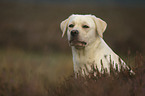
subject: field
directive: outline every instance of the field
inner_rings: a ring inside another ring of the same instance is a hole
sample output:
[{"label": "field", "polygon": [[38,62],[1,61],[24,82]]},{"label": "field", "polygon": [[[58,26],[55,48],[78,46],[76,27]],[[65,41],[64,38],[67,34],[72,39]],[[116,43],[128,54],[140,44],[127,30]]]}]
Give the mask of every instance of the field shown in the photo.
[{"label": "field", "polygon": [[[116,96],[122,96],[122,94],[116,93],[118,90],[122,93],[126,93],[125,96],[143,96],[145,88],[144,71],[144,60],[143,56],[145,55],[145,37],[145,29],[144,25],[145,19],[145,8],[134,7],[112,6],[100,6],[92,5],[94,6],[84,5],[53,5],[45,4],[41,5],[33,4],[7,3],[0,3],[0,68],[0,96],[97,96],[95,95],[104,96],[111,96],[115,94],[119,94]],[[61,31],[59,27],[60,22],[73,13],[88,14],[93,14],[101,18],[107,22],[108,26],[106,31],[104,34],[104,38],[108,45],[126,61],[137,73],[134,78],[123,77],[119,78],[113,77],[112,78],[115,78],[113,82],[109,78],[105,77],[96,81],[92,81],[92,79],[86,79],[80,77],[77,81],[73,77],[73,66],[72,61],[71,50],[68,45],[66,36],[63,38],[61,38]],[[86,84],[85,80],[89,83]],[[108,82],[104,81],[108,79]],[[119,84],[116,82],[122,82]],[[99,90],[97,92],[94,90]],[[109,92],[111,93],[104,93]]]}]

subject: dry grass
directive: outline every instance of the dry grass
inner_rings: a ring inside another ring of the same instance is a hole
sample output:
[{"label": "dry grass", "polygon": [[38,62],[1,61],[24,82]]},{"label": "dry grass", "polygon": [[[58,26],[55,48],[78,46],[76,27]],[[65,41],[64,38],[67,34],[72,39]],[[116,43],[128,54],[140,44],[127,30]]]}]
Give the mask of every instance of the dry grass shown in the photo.
[{"label": "dry grass", "polygon": [[[143,96],[145,91],[145,79],[144,72],[145,64],[142,57],[138,54],[134,59],[134,55],[129,56],[126,58],[126,50],[130,49],[133,55],[138,49],[144,56],[145,52],[145,46],[144,41],[145,29],[144,25],[145,17],[145,8],[138,8],[120,7],[114,6],[110,7],[98,6],[92,5],[94,6],[66,5],[48,5],[21,4],[17,3],[0,3],[0,22],[0,86],[0,96],[97,96],[115,96]],[[62,39],[61,34],[59,27],[60,22],[68,17],[71,13],[79,13],[83,14],[90,13],[100,17],[108,23],[108,27],[104,35],[104,38],[111,47],[117,53],[123,55],[125,59],[130,65],[134,65],[136,74],[132,79],[122,73],[114,77],[112,74],[110,77],[103,76],[96,79],[96,77],[88,78],[89,77],[84,78],[80,77],[78,79],[74,79],[74,75],[67,77],[73,72],[73,68],[71,52],[70,48],[68,46],[66,37]],[[130,50],[128,53],[130,54]]]},{"label": "dry grass", "polygon": [[145,64],[144,64],[142,56],[139,54],[137,54],[135,60],[136,58],[135,63],[136,67],[134,69],[136,74],[134,75],[130,75],[128,70],[122,71],[119,73],[115,71],[115,70],[111,68],[111,72],[112,71],[110,76],[103,74],[101,74],[98,76],[97,77],[93,75],[84,77],[79,76],[76,80],[74,75],[71,77],[66,79],[59,87],[52,89],[49,90],[49,95],[54,96],[144,96],[145,92]]},{"label": "dry grass", "polygon": [[35,96],[39,94],[39,93],[44,96],[47,92],[45,88],[45,87],[50,86],[54,86],[64,80],[64,76],[65,77],[71,74],[72,74],[72,65],[71,56],[59,53],[55,54],[49,53],[45,54],[35,53],[26,52],[21,50],[7,49],[9,50],[1,50],[0,53],[0,96]]},{"label": "dry grass", "polygon": [[64,59],[62,60],[60,59],[64,58],[68,58],[68,56],[62,56],[64,55],[59,56],[59,54],[55,55],[55,58],[59,61],[55,62],[53,55],[51,53],[51,56],[44,54],[38,54],[26,53],[22,51],[15,51],[11,50],[5,51],[4,50],[0,52],[1,53],[0,58],[1,56],[0,65],[0,96],[144,96],[145,84],[145,65],[143,59],[143,58],[138,52],[137,54],[134,58],[135,60],[133,70],[137,73],[133,76],[129,75],[127,70],[119,73],[112,69],[111,74],[110,76],[102,74],[98,75],[96,77],[92,75],[88,77],[89,76],[83,77],[79,76],[76,80],[73,75],[69,75],[72,74],[72,64]]}]

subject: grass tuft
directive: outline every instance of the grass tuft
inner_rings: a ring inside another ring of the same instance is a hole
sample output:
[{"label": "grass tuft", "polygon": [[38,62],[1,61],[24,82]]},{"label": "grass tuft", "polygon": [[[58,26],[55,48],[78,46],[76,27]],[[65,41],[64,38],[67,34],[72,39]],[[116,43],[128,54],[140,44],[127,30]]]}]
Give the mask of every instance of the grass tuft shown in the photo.
[{"label": "grass tuft", "polygon": [[92,67],[95,73],[96,71],[98,76],[94,76],[94,73],[89,73],[90,75],[83,77],[79,74],[77,79],[76,79],[74,74],[70,76],[65,78],[65,80],[63,80],[63,82],[55,84],[51,84],[49,80],[44,76],[38,76],[38,74],[30,73],[35,76],[28,75],[28,73],[26,73],[27,67],[22,66],[21,70],[20,68],[18,74],[15,68],[15,71],[12,66],[6,66],[1,69],[0,76],[0,96],[144,96],[145,92],[145,63],[141,54],[137,53],[136,57],[135,55],[135,60],[133,70],[135,71],[135,75],[130,75],[130,70],[124,70],[122,67],[121,72],[118,72],[110,66],[111,70],[110,77],[104,70],[104,74],[99,73],[99,72],[96,68]]}]

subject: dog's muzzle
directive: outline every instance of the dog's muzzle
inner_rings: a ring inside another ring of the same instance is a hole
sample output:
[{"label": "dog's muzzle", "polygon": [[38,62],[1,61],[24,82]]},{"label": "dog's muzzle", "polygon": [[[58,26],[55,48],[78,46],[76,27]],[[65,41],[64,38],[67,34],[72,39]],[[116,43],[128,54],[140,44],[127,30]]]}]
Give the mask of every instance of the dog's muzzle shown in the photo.
[{"label": "dog's muzzle", "polygon": [[80,48],[84,48],[87,44],[85,41],[79,40],[79,31],[77,30],[72,30],[71,33],[71,40],[69,42],[70,46],[73,46],[77,48],[77,49]]}]

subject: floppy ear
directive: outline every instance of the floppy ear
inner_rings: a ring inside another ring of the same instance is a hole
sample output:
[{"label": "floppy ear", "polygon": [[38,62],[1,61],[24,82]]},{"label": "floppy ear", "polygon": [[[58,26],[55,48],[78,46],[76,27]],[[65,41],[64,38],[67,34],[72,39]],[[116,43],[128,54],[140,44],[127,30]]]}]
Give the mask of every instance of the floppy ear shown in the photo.
[{"label": "floppy ear", "polygon": [[92,15],[92,17],[96,25],[96,29],[100,37],[103,38],[103,34],[107,26],[107,23],[101,19],[96,17],[97,16]]},{"label": "floppy ear", "polygon": [[62,21],[60,25],[61,30],[63,33],[62,34],[62,38],[67,30],[68,20],[67,18],[66,20]]}]

